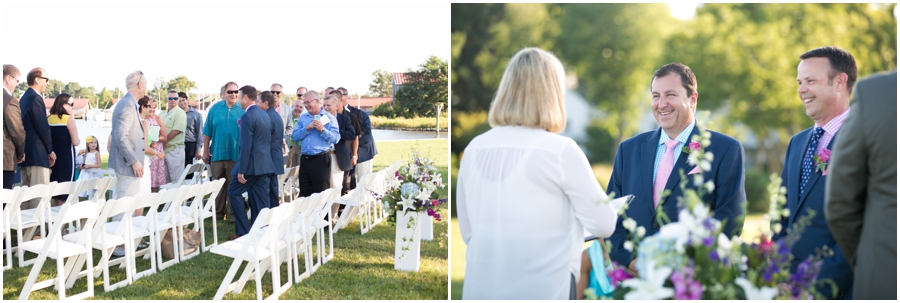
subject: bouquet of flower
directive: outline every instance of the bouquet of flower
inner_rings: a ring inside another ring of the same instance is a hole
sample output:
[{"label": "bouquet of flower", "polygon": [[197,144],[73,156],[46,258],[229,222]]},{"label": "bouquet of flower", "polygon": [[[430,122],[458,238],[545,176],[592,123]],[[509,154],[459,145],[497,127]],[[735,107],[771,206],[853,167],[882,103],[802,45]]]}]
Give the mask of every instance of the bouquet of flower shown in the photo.
[{"label": "bouquet of flower", "polygon": [[423,211],[436,220],[441,222],[441,216],[437,208],[441,205],[446,203],[447,199],[438,199],[437,189],[444,187],[441,175],[433,165],[433,160],[420,155],[417,151],[413,150],[407,163],[399,168],[394,175],[386,176],[386,183],[387,192],[382,196],[374,193],[376,199],[380,199],[388,213],[388,222],[396,223],[396,212],[401,211]]},{"label": "bouquet of flower", "polygon": [[[790,274],[791,249],[814,213],[803,216],[786,237],[775,242],[770,241],[771,232],[762,234],[757,243],[744,243],[738,235],[730,238],[722,233],[723,224],[711,216],[710,209],[699,199],[708,191],[712,191],[714,186],[711,182],[703,183],[702,174],[695,174],[692,181],[699,190],[687,189],[678,200],[680,210],[677,222],[660,222],[662,226],[659,233],[642,239],[646,231],[636,225],[634,219],[624,218],[623,225],[630,235],[623,247],[637,254],[635,265],[638,277],[618,263],[608,275],[617,288],[613,293],[613,298],[622,299],[656,300],[663,299],[742,299],[769,300],[775,298],[811,299],[821,297],[816,286],[831,283],[834,291],[833,282],[815,280],[822,264],[822,258],[834,253],[826,249],[819,251],[815,257],[809,257],[800,264],[794,274]],[[773,230],[778,233],[782,228],[779,223],[782,216],[787,216],[787,210],[781,207],[785,202],[785,191],[777,174],[773,174],[769,188],[771,207],[766,219],[773,223]],[[708,172],[713,154],[702,151],[709,145],[709,133],[702,130],[702,135],[692,140],[701,143],[701,149],[691,144],[689,162]],[[686,185],[688,179],[682,178],[682,190]]]}]

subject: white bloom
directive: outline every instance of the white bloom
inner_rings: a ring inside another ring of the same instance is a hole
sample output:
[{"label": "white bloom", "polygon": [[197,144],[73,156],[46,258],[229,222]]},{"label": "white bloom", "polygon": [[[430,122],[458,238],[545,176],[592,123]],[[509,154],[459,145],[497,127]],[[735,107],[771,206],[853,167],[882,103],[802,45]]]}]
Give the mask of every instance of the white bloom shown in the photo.
[{"label": "white bloom", "polygon": [[681,224],[676,224],[667,224],[663,226],[657,236],[663,239],[675,239],[676,243],[675,242],[676,251],[679,253],[684,253],[684,249],[688,240],[690,235],[687,228]]},{"label": "white bloom", "polygon": [[636,227],[636,222],[631,218],[626,218],[623,222],[623,226],[626,230],[630,231],[634,231]]},{"label": "white bloom", "polygon": [[790,212],[789,209],[786,208],[782,210],[782,217],[788,217],[790,216]]},{"label": "white bloom", "polygon": [[700,162],[700,167],[702,171],[710,171],[711,167],[711,165],[709,161],[706,161],[704,160]]},{"label": "white bloom", "polygon": [[781,224],[779,223],[775,223],[772,227],[773,232],[776,233],[780,233],[782,228]]},{"label": "white bloom", "polygon": [[640,225],[637,229],[637,235],[642,238],[646,234],[646,230],[645,227],[641,226]]},{"label": "white bloom", "polygon": [[625,241],[623,245],[624,249],[628,250],[629,251],[633,251],[633,242],[629,241]]},{"label": "white bloom", "polygon": [[724,257],[729,255],[729,251],[731,250],[732,246],[732,241],[729,239],[722,233],[720,233],[718,237],[717,245],[717,252],[720,257]]},{"label": "white bloom", "polygon": [[703,182],[703,178],[702,174],[698,174],[700,173],[692,175],[694,176],[693,178],[694,186],[698,186],[697,187],[701,186]]},{"label": "white bloom", "polygon": [[710,180],[711,181],[707,181],[705,185],[707,192],[711,192],[714,191],[715,187],[714,183]]},{"label": "white bloom", "polygon": [[401,210],[416,210],[415,204],[416,200],[411,198],[405,197],[401,197],[401,200],[399,204],[403,207],[402,208]]},{"label": "white bloom", "polygon": [[624,298],[627,300],[656,300],[673,298],[674,292],[672,288],[668,288],[663,286],[666,280],[672,273],[672,268],[663,266],[658,268],[655,267],[655,261],[650,261],[647,272],[641,272],[641,279],[634,278],[623,281],[622,286],[633,288],[633,290],[627,293]]},{"label": "white bloom", "polygon": [[778,292],[778,288],[768,287],[764,286],[760,288],[756,288],[750,281],[745,278],[736,278],[735,283],[743,288],[747,300],[772,300],[776,296]]},{"label": "white bloom", "polygon": [[713,161],[714,155],[710,152],[706,152],[704,156],[705,160],[710,161],[710,162]]},{"label": "white bloom", "polygon": [[711,142],[710,140],[705,138],[705,139],[702,140],[701,143],[702,146],[708,146],[712,143]]},{"label": "white bloom", "polygon": [[702,134],[702,136],[704,139],[708,139],[712,136],[711,135],[708,131],[704,131]]},{"label": "white bloom", "polygon": [[423,186],[420,191],[416,199],[424,201],[429,200],[431,195],[433,191],[434,190],[427,187],[428,186]]}]

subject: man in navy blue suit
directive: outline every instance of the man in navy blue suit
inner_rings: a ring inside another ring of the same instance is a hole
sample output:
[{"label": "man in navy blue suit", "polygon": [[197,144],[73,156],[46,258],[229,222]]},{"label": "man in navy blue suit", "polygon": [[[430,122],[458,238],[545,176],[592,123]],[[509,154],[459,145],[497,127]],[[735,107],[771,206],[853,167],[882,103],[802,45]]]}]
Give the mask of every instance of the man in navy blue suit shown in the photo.
[{"label": "man in navy blue suit", "polygon": [[[787,149],[782,174],[782,186],[787,188],[787,202],[785,206],[790,212],[788,218],[782,218],[780,232],[773,236],[773,241],[778,241],[790,233],[796,221],[811,210],[815,212],[810,225],[805,227],[799,239],[792,247],[793,260],[791,266],[791,272],[795,271],[799,264],[823,247],[829,247],[835,253],[824,258],[818,279],[830,279],[838,285],[838,292],[835,297],[829,287],[820,286],[819,291],[828,298],[851,298],[853,275],[852,269],[841,251],[828,227],[824,211],[826,180],[828,169],[827,164],[833,142],[849,112],[849,101],[852,90],[857,78],[857,69],[855,60],[849,52],[833,46],[828,46],[811,50],[801,55],[797,73],[798,89],[798,96],[806,109],[806,115],[813,119],[815,125],[799,133],[792,138]],[[824,158],[815,156],[823,155],[824,150],[829,155]],[[825,169],[820,169],[820,163],[825,163]]]},{"label": "man in navy blue suit", "polygon": [[[238,121],[240,129],[240,149],[239,158],[231,173],[235,182],[230,183],[227,191],[235,218],[236,234],[227,238],[231,240],[246,234],[255,220],[260,210],[269,206],[269,174],[275,174],[270,150],[272,131],[272,124],[267,114],[255,104],[257,90],[251,86],[240,87],[239,99],[245,112]],[[244,191],[248,193],[248,200],[251,212],[251,218],[248,222],[243,196]]]},{"label": "man in navy blue suit", "polygon": [[272,128],[272,133],[270,141],[270,153],[275,173],[269,175],[269,193],[270,197],[268,207],[273,208],[279,206],[280,202],[279,187],[277,175],[284,174],[284,158],[282,145],[284,125],[281,116],[275,109],[278,105],[276,101],[275,96],[271,91],[265,91],[260,94],[260,100],[259,107],[264,110],[271,122]]},{"label": "man in navy blue suit", "polygon": [[[55,164],[56,156],[52,148],[52,140],[48,123],[46,109],[42,95],[47,86],[49,79],[42,68],[34,68],[27,75],[27,83],[29,87],[20,98],[21,118],[25,134],[25,158],[21,164],[22,170],[22,185],[31,186],[41,184],[49,184],[50,168]],[[21,209],[28,209],[37,207],[39,199],[34,199],[22,203]]]},{"label": "man in navy blue suit", "polygon": [[[658,233],[661,227],[657,217],[657,208],[661,207],[670,220],[677,221],[679,208],[677,198],[683,194],[680,184],[682,173],[687,177],[695,173],[703,173],[703,180],[711,180],[715,186],[701,198],[711,210],[715,218],[723,222],[723,231],[727,236],[740,235],[743,223],[745,195],[744,178],[743,147],[738,141],[724,134],[707,130],[710,134],[710,144],[705,149],[715,155],[709,171],[701,172],[696,166],[687,164],[688,155],[682,148],[688,146],[692,136],[699,133],[700,125],[696,125],[695,114],[698,95],[696,78],[690,68],[680,63],[670,63],[662,67],[654,73],[651,84],[652,112],[660,127],[656,130],[639,134],[621,143],[617,151],[612,175],[606,192],[618,196],[635,195],[625,214],[646,230],[646,236]],[[610,238],[612,246],[609,255],[612,260],[636,272],[634,254],[623,247],[626,239],[631,237],[622,225],[623,220],[620,216],[615,232]],[[688,181],[685,189],[698,189],[692,182]],[[670,195],[662,196],[664,190],[672,191]]]}]

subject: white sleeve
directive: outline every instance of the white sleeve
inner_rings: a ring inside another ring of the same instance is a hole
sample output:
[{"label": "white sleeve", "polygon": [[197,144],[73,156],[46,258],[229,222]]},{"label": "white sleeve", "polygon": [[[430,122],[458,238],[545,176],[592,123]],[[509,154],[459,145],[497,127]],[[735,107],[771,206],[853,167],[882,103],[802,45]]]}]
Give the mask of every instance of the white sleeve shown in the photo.
[{"label": "white sleeve", "polygon": [[467,175],[467,171],[464,167],[464,160],[460,159],[460,169],[458,173],[456,183],[452,185],[456,188],[456,192],[453,196],[455,203],[452,207],[456,207],[456,209],[458,224],[461,236],[464,242],[468,245],[470,239],[472,234],[471,231],[471,227],[467,212],[466,203],[466,196],[464,187],[461,185],[465,182],[462,182]]},{"label": "white sleeve", "polygon": [[605,238],[610,236],[614,232],[618,215],[611,204],[600,202],[606,200],[607,196],[599,184],[585,155],[574,141],[569,140],[562,148],[559,160],[561,187],[571,203],[575,213],[576,219],[580,221],[586,230],[596,236]]}]

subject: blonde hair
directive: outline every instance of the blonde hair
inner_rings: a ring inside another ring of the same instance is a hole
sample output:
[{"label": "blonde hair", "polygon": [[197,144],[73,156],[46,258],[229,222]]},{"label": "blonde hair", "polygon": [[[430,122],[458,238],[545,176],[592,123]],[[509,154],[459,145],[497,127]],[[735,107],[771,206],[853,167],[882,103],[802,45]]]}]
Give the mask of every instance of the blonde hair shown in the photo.
[{"label": "blonde hair", "polygon": [[488,116],[489,123],[492,127],[509,125],[542,129],[555,133],[561,132],[566,124],[566,118],[564,102],[565,82],[565,74],[562,64],[555,56],[548,52],[537,48],[524,48],[511,58],[502,77],[496,96],[492,101]]},{"label": "blonde hair", "polygon": [[94,136],[87,136],[85,141],[86,143],[86,148],[87,152],[91,152],[91,149],[90,144],[93,143],[97,143],[97,148],[96,150],[98,153],[100,148],[98,139]]}]

